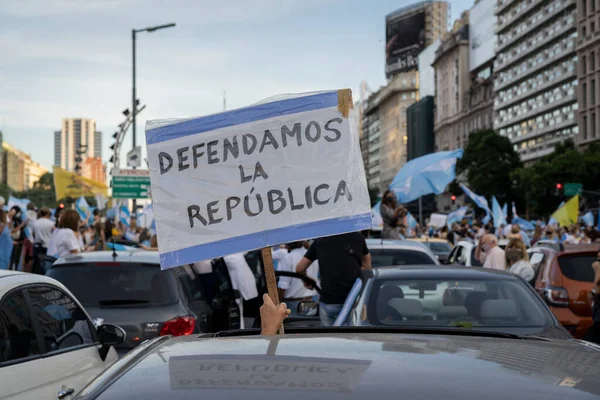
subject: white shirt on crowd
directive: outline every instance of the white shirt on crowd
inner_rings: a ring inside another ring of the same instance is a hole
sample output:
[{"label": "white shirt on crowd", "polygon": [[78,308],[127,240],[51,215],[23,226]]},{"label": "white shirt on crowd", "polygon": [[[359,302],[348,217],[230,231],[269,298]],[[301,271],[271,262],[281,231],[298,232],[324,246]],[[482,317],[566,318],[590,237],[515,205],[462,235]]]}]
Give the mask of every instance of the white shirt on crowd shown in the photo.
[{"label": "white shirt on crowd", "polygon": [[485,255],[483,266],[485,268],[496,269],[501,270],[505,270],[506,261],[505,260],[505,252],[500,247],[496,245],[488,253],[484,253]]},{"label": "white shirt on crowd", "polygon": [[244,256],[244,253],[237,253],[223,257],[231,278],[233,289],[239,291],[244,300],[249,300],[258,296],[255,278]]},{"label": "white shirt on crowd", "polygon": [[48,218],[38,218],[33,224],[33,228],[32,228],[34,239],[34,244],[41,244],[41,246],[47,249],[49,246],[50,241],[52,237],[52,233],[55,225],[53,221]]},{"label": "white shirt on crowd", "polygon": [[[284,295],[285,299],[294,299],[314,296],[318,293],[314,290],[308,290],[300,279],[283,276],[279,278],[278,287],[286,292]],[[291,250],[284,258],[279,261],[278,271],[296,272],[296,266],[308,250],[301,248]],[[309,267],[306,272],[309,277],[318,282],[319,268],[318,261],[314,261]]]},{"label": "white shirt on crowd", "polygon": [[82,245],[81,247],[80,241],[72,230],[67,228],[59,229],[56,238],[56,246],[58,257],[61,257],[70,254],[74,250],[81,251]]},{"label": "white shirt on crowd", "polygon": [[528,261],[523,260],[519,260],[509,268],[509,272],[513,273],[521,277],[528,282],[532,280],[534,276],[534,271],[531,265]]}]

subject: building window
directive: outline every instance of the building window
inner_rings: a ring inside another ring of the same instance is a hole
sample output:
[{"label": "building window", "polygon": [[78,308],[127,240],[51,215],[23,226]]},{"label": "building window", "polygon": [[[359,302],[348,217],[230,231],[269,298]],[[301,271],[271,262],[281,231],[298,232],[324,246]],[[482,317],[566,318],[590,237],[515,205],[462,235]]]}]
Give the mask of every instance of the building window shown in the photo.
[{"label": "building window", "polygon": [[592,21],[590,24],[590,33],[594,33],[595,31],[595,23]]},{"label": "building window", "polygon": [[597,82],[593,79],[591,80],[590,89],[590,105],[593,106],[595,105],[595,82]]},{"label": "building window", "polygon": [[587,73],[587,69],[586,56],[582,56],[581,71],[582,75],[585,75]]},{"label": "building window", "polygon": [[594,72],[596,68],[596,64],[595,53],[593,52],[591,52],[590,57],[590,71],[593,72]]},{"label": "building window", "polygon": [[583,26],[582,29],[582,39],[586,40],[585,39],[587,35],[587,31],[585,26]]},{"label": "building window", "polygon": [[[587,0],[581,0],[581,16],[584,17],[586,16],[587,4]],[[591,0],[592,2],[596,0]]]},{"label": "building window", "polygon": [[587,106],[587,85],[588,84],[584,83],[582,85],[582,108],[586,108]]},{"label": "building window", "polygon": [[582,134],[583,140],[587,140],[587,117],[585,116],[583,117],[582,128]]},{"label": "building window", "polygon": [[593,113],[591,115],[591,134],[592,138],[596,137],[596,115],[597,114]]},{"label": "building window", "polygon": [[595,5],[596,0],[590,0],[590,10],[592,13],[595,12],[596,8],[596,3]]}]

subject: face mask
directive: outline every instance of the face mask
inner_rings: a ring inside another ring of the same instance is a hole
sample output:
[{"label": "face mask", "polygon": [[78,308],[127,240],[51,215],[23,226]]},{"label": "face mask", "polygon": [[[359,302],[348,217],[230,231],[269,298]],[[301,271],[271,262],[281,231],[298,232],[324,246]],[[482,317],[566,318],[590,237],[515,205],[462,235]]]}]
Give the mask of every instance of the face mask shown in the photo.
[{"label": "face mask", "polygon": [[490,244],[484,244],[483,243],[482,248],[485,253],[488,253],[489,252],[491,248]]},{"label": "face mask", "polygon": [[522,259],[522,251],[519,249],[514,248],[512,249],[507,249],[505,253],[506,253],[507,258],[511,261],[517,261],[521,259]]}]

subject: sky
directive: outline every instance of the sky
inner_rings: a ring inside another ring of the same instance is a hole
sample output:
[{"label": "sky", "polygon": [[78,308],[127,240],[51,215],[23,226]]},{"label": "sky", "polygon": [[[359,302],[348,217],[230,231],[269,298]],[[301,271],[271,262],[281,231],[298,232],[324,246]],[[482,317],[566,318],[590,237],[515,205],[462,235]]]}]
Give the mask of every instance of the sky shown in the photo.
[{"label": "sky", "polygon": [[[401,0],[220,0],[0,0],[0,129],[6,142],[30,154],[34,160],[50,169],[54,159],[54,131],[60,129],[62,118],[93,118],[103,135],[103,158],[107,161],[111,155],[112,135],[125,117],[120,113],[131,105],[132,63],[131,30],[174,22],[178,26],[151,33],[143,32],[137,35],[137,93],[141,103],[148,107],[137,117],[137,143],[143,145],[145,120],[206,115],[222,111],[224,91],[228,110],[242,107],[275,95],[351,87],[357,100],[360,82],[365,80],[373,91],[385,84],[384,63],[385,15],[412,2]],[[473,5],[473,0],[450,0],[452,21]],[[127,133],[123,153],[131,148],[131,130]]]}]

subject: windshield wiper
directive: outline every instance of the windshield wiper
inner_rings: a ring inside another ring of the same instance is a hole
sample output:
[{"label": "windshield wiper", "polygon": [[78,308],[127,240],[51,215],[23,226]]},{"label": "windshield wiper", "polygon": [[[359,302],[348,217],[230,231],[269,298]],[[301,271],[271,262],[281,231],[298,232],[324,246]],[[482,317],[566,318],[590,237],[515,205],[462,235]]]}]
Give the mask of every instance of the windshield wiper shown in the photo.
[{"label": "windshield wiper", "polygon": [[102,306],[115,306],[124,305],[145,304],[149,303],[151,302],[147,300],[137,299],[108,299],[104,300],[101,300],[97,302]]},{"label": "windshield wiper", "polygon": [[[379,326],[359,326],[355,327],[349,326],[342,326],[338,327],[285,327],[286,334],[324,334],[329,333],[333,334],[346,333],[380,333],[413,334],[447,335],[460,336],[471,336],[527,340],[527,336],[521,336],[516,334],[496,331],[488,331],[458,328],[449,328],[437,327],[433,328],[419,327],[401,327],[395,326],[391,327]],[[223,331],[215,333],[214,337],[222,337],[260,335],[260,329],[246,329],[242,330],[237,330]]]}]

